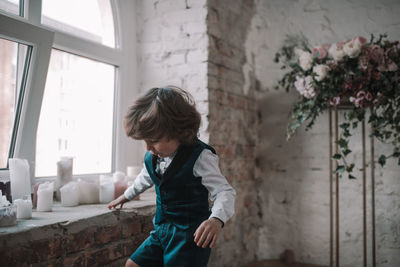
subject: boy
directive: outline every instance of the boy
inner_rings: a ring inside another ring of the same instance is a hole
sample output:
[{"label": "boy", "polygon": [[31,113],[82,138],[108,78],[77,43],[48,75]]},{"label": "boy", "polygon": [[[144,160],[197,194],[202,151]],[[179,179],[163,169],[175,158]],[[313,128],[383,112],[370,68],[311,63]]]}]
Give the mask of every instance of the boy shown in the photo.
[{"label": "boy", "polygon": [[[150,187],[154,184],[156,189],[157,199],[156,213],[153,220],[155,229],[126,262],[126,266],[133,267],[139,266],[144,267],[161,266],[170,267],[184,266],[191,267],[207,265],[211,249],[214,245],[224,224],[234,214],[234,205],[235,191],[220,172],[218,165],[218,159],[213,148],[197,139],[201,119],[191,95],[180,88],[171,86],[162,88],[153,88],[137,100],[129,110],[125,118],[125,129],[128,136],[146,143],[147,151],[144,158],[144,167],[132,186],[127,189],[124,194],[109,204],[108,208],[122,207],[124,203],[130,200]],[[210,213],[209,204],[209,195],[214,204]]]}]

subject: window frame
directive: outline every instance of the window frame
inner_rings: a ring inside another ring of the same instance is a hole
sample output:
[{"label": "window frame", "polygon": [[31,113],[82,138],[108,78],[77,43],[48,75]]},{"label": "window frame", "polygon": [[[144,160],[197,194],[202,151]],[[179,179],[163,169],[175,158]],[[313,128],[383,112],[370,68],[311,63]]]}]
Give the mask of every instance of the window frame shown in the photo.
[{"label": "window frame", "polygon": [[[51,47],[54,37],[54,33],[45,29],[27,23],[21,19],[0,13],[0,37],[16,42],[28,45],[32,47],[31,59],[28,66],[29,70],[26,77],[25,86],[19,97],[19,101],[23,101],[19,111],[20,115],[16,123],[14,123],[14,130],[17,129],[15,137],[15,130],[12,137],[15,141],[13,155],[15,157],[27,158],[31,165],[34,158],[34,154],[32,158],[31,142],[36,139],[36,132],[38,116],[35,116],[40,112],[41,100],[43,93],[50,56]],[[0,170],[0,174],[2,178],[9,179],[9,174],[8,170]],[[33,180],[32,171],[31,169],[31,181]]]},{"label": "window frame", "polygon": [[[21,111],[20,131],[17,136],[14,157],[25,158],[29,160],[32,184],[36,180],[46,179],[55,177],[35,177],[35,159],[36,133],[49,63],[52,48],[115,66],[114,107],[111,173],[117,170],[126,170],[127,165],[139,164],[143,161],[136,151],[142,151],[137,141],[133,142],[126,137],[123,128],[123,117],[131,101],[139,92],[137,84],[136,63],[136,39],[135,5],[133,1],[127,0],[110,0],[113,14],[115,37],[115,48],[110,47],[84,39],[53,29],[41,24],[41,0],[24,0],[24,6],[25,10],[24,14],[26,18],[15,18],[25,27],[39,29],[52,35],[52,40],[47,40],[46,46],[41,43],[40,47],[46,51],[46,55],[38,54],[35,64],[32,68],[33,74],[38,72],[40,76],[29,75],[34,77],[42,83],[37,82],[35,93],[25,95],[27,107]],[[0,178],[8,180],[9,176],[8,170],[4,171],[0,170]],[[73,176],[77,177],[92,177],[97,173]],[[14,16],[0,11],[0,13],[9,18]]]}]

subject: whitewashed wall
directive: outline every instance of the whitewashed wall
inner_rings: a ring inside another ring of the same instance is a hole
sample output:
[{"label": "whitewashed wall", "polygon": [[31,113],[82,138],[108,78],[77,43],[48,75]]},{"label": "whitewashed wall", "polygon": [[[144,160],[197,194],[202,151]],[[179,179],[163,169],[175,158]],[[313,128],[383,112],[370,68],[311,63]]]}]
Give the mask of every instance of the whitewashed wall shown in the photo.
[{"label": "whitewashed wall", "polygon": [[[273,57],[287,34],[297,34],[302,32],[308,37],[313,45],[340,41],[359,35],[369,38],[370,34],[388,33],[391,40],[400,40],[400,1],[346,1],[278,0],[264,1],[258,0],[256,4],[256,14],[253,18],[251,30],[246,41],[247,55],[247,62],[243,69],[247,77],[255,76],[260,85],[258,96],[260,117],[257,178],[262,180],[259,194],[262,201],[262,226],[259,230],[258,258],[265,259],[278,258],[285,248],[293,250],[298,261],[325,265],[329,264],[329,200],[328,163],[328,114],[321,115],[312,131],[306,132],[302,128],[291,141],[285,142],[285,131],[291,104],[298,97],[295,92],[287,94],[283,91],[275,91],[273,88],[280,76],[279,66],[273,62]],[[376,187],[377,256],[378,266],[400,266],[400,167],[391,161],[384,170],[377,168],[376,173],[377,178]],[[341,179],[340,215],[341,229],[340,233],[341,245],[340,254],[341,266],[362,266],[361,174],[357,180]],[[352,139],[354,152],[350,158],[360,163],[359,133]],[[377,155],[383,151],[390,151],[382,145],[376,144]]]},{"label": "whitewashed wall", "polygon": [[208,134],[206,133],[208,108],[207,103],[208,98],[207,83],[207,73],[208,41],[206,30],[206,18],[207,12],[205,0],[166,0],[162,1],[144,0],[136,0],[137,15],[138,65],[139,87],[142,92],[154,87],[160,87],[164,85],[174,85],[179,86],[187,90],[193,94],[195,98],[199,112],[202,114],[202,121],[201,136],[202,140],[208,141]]}]

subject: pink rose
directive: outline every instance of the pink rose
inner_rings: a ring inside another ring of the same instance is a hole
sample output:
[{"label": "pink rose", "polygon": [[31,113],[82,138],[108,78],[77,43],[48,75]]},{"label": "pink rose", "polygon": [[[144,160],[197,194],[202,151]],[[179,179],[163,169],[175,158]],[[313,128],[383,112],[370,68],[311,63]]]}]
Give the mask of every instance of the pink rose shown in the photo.
[{"label": "pink rose", "polygon": [[338,106],[336,105],[340,104],[340,99],[341,101],[340,97],[336,96],[338,97],[334,97],[330,102],[331,105],[334,106]]},{"label": "pink rose", "polygon": [[364,98],[366,94],[365,91],[359,91],[356,96],[358,98]]},{"label": "pink rose", "polygon": [[315,91],[313,87],[312,81],[312,77],[310,76],[308,76],[304,78],[297,76],[296,77],[296,81],[294,84],[296,89],[300,94],[309,99],[315,96]]},{"label": "pink rose", "polygon": [[359,42],[362,46],[363,45],[368,41],[363,37],[359,36],[355,37],[351,40]]},{"label": "pink rose", "polygon": [[315,47],[312,51],[312,55],[315,57],[318,52],[318,59],[323,59],[328,55],[328,51],[331,45],[329,44],[323,44],[323,45]]},{"label": "pink rose", "polygon": [[365,97],[366,100],[371,101],[373,97],[371,93],[369,92],[368,92]]}]

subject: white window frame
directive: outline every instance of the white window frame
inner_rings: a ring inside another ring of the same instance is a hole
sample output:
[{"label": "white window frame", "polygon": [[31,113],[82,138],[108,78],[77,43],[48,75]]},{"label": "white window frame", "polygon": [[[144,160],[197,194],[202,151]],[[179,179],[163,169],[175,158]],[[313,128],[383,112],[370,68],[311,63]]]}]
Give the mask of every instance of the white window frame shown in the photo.
[{"label": "white window frame", "polygon": [[[140,164],[142,156],[136,152],[141,151],[138,142],[133,142],[126,137],[123,128],[123,117],[131,101],[139,92],[137,84],[136,65],[136,58],[135,5],[133,0],[111,0],[114,21],[115,35],[115,48],[110,47],[77,37],[48,27],[41,24],[41,6],[42,0],[25,0],[25,18],[21,18],[1,12],[0,21],[0,37],[4,32],[10,38],[34,46],[31,64],[31,70],[28,76],[27,87],[20,119],[19,128],[14,151],[14,157],[29,159],[31,178],[33,184],[37,177],[34,176],[35,170],[35,157],[36,135],[44,89],[48,69],[51,50],[53,48],[112,65],[116,67],[114,99],[113,142],[111,171],[125,171],[127,166],[135,164]],[[8,170],[0,172],[1,180],[8,180],[9,176]],[[80,177],[92,176],[97,174],[80,175]],[[32,41],[22,41],[32,37]]]}]

